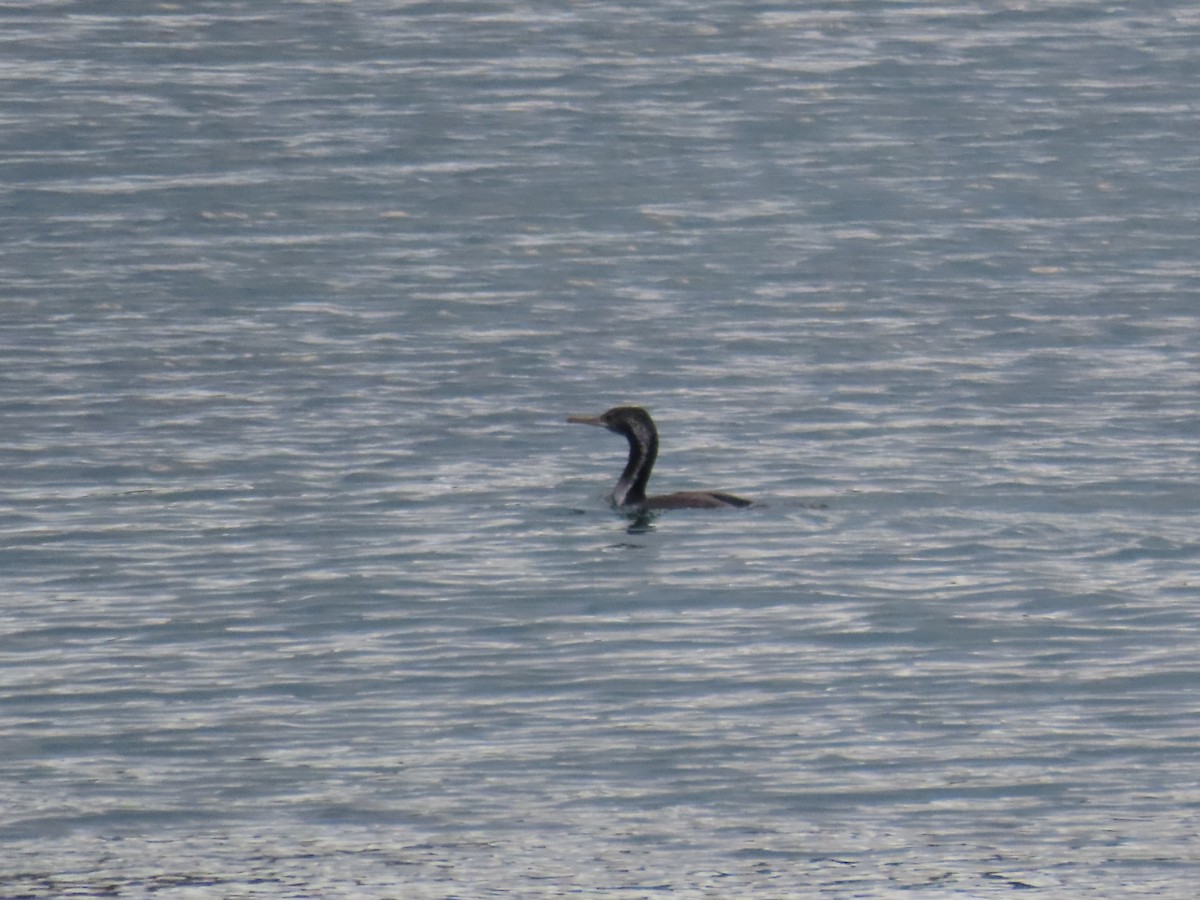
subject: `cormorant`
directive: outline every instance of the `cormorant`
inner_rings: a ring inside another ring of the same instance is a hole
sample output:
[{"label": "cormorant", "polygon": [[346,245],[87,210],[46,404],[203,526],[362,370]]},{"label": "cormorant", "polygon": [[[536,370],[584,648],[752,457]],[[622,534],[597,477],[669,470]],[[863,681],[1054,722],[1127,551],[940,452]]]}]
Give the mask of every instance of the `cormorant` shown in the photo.
[{"label": "cormorant", "polygon": [[703,491],[686,491],[647,497],[645,491],[658,451],[657,429],[650,415],[641,407],[615,407],[598,416],[569,416],[567,422],[604,427],[627,438],[630,450],[627,464],[611,495],[612,504],[620,510],[634,512],[663,509],[692,508],[716,509],[721,508],[739,508],[751,505],[751,501],[727,493]]}]

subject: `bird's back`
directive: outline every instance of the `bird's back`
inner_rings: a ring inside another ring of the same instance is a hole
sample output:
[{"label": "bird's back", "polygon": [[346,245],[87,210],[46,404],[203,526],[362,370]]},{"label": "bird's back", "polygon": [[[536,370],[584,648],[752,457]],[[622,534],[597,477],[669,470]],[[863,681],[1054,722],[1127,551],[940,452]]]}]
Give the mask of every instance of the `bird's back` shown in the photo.
[{"label": "bird's back", "polygon": [[752,501],[722,492],[698,491],[684,491],[669,494],[648,497],[645,502],[645,509],[676,509],[693,508],[700,509],[743,508],[751,505]]}]

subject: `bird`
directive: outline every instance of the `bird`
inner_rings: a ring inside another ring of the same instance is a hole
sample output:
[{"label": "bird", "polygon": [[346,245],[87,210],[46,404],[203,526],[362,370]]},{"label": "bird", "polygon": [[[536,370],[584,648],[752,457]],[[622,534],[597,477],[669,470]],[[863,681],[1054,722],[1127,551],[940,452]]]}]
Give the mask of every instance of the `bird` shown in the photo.
[{"label": "bird", "polygon": [[573,415],[568,417],[567,422],[603,427],[627,438],[629,445],[628,461],[611,495],[612,505],[623,512],[640,513],[652,510],[690,508],[699,509],[743,508],[751,505],[752,501],[723,492],[698,491],[683,491],[664,495],[646,496],[646,488],[658,451],[658,433],[652,418],[642,407],[623,406],[612,408],[597,416]]}]

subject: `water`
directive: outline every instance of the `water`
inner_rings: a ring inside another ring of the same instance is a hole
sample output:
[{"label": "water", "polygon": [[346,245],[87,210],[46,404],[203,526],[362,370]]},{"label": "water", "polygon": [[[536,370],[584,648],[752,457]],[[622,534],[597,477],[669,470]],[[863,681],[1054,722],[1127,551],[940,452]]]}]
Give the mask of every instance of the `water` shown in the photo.
[{"label": "water", "polygon": [[[1196,522],[1200,371],[1196,55],[1200,14],[1184,2],[1124,7],[1065,1],[1033,5],[670,3],[1,3],[0,472],[0,896],[644,897],[1041,895],[1191,897],[1200,868],[1200,602]],[[624,458],[620,438],[564,421],[623,402],[649,406],[663,431],[656,489],[718,488],[757,498],[745,512],[671,512],[638,529],[603,505]]]}]

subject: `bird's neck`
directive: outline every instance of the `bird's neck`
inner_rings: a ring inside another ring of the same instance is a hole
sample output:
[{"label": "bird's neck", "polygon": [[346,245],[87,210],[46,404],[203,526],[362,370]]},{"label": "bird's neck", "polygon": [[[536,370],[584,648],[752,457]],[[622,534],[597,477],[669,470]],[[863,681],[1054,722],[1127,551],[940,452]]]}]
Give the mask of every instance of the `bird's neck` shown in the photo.
[{"label": "bird's neck", "polygon": [[613,502],[619,507],[640,505],[646,501],[646,488],[658,451],[658,442],[656,434],[631,433],[626,435],[629,443],[629,457],[625,468],[620,477],[612,495]]}]

